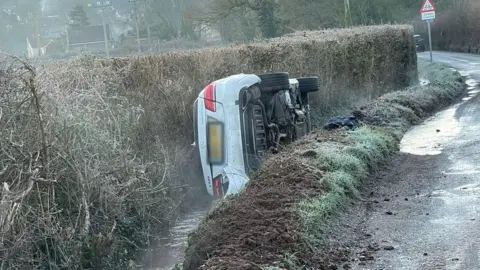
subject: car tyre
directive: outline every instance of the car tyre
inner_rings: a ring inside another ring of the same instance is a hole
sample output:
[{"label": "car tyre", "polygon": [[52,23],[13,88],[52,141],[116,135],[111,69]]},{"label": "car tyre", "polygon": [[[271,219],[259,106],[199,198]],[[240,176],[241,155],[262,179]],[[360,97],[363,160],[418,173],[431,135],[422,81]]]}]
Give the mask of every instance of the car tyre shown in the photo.
[{"label": "car tyre", "polygon": [[311,77],[307,77],[297,78],[297,79],[299,83],[299,89],[301,93],[307,93],[319,91],[319,80],[317,76],[313,76]]},{"label": "car tyre", "polygon": [[264,92],[274,92],[284,90],[288,90],[290,87],[289,78],[289,74],[286,72],[278,72],[276,73],[271,73],[261,74],[257,76],[262,80],[261,85],[261,91]]}]

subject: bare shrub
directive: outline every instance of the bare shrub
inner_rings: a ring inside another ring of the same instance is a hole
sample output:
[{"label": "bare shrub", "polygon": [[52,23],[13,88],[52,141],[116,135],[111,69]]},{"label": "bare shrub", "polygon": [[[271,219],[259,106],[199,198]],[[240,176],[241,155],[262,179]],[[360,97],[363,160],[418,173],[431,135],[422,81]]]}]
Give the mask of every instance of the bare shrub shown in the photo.
[{"label": "bare shrub", "polygon": [[3,186],[0,205],[0,257],[4,268],[36,268],[41,266],[67,269],[80,267],[89,268],[113,268],[126,266],[134,251],[141,251],[169,220],[178,201],[173,172],[179,157],[159,142],[149,147],[157,149],[155,158],[145,157],[136,147],[136,130],[144,113],[141,107],[133,104],[122,95],[121,79],[114,72],[106,72],[85,58],[63,65],[61,69],[38,70],[16,58],[9,57],[3,61],[2,73],[0,133],[0,157]]},{"label": "bare shrub", "polygon": [[[446,11],[432,23],[432,45],[434,49],[444,50],[468,53],[480,53],[480,31],[478,27],[480,23],[480,4],[478,1],[468,0],[455,0],[452,8]],[[426,38],[426,28],[424,27],[423,31]]]}]

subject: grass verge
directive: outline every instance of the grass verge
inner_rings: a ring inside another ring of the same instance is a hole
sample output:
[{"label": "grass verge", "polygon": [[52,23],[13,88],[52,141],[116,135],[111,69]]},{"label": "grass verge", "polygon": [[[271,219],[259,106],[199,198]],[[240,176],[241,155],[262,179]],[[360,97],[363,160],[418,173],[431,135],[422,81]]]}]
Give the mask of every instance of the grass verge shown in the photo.
[{"label": "grass verge", "polygon": [[358,108],[354,113],[361,118],[362,126],[353,131],[343,129],[330,132],[323,130],[317,130],[307,137],[290,145],[278,155],[268,159],[263,166],[254,176],[245,190],[236,196],[229,198],[203,220],[198,229],[190,236],[183,269],[237,269],[301,269],[311,267],[317,268],[328,267],[314,254],[321,248],[322,232],[329,217],[355,198],[362,180],[397,151],[399,142],[403,135],[411,126],[420,122],[423,118],[455,101],[465,90],[462,76],[443,65],[419,62],[420,76],[430,81],[426,86],[417,85],[404,90],[387,94],[372,102]]}]

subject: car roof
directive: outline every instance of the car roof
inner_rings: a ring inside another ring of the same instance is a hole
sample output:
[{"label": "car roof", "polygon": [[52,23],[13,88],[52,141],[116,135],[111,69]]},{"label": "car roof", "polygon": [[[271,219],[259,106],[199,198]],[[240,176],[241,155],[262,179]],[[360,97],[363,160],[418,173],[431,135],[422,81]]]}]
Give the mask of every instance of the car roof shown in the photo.
[{"label": "car roof", "polygon": [[227,77],[226,77],[216,80],[217,83],[219,83],[231,80],[236,80],[237,82],[244,78],[248,76],[249,74],[240,73],[238,74],[231,75]]}]

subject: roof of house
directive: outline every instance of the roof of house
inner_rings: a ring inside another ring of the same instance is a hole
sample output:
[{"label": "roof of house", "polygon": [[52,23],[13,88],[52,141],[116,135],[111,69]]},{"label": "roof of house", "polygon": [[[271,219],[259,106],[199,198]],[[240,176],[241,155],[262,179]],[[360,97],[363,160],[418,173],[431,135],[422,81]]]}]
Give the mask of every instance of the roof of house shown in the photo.
[{"label": "roof of house", "polygon": [[58,38],[65,34],[65,27],[61,26],[53,26],[51,27],[45,27],[42,31],[42,37],[45,39]]},{"label": "roof of house", "polygon": [[[100,42],[104,42],[104,36],[103,25],[94,25],[92,26],[88,26],[76,28],[75,29],[67,28],[68,36],[68,40],[70,45],[83,44]],[[107,23],[106,27],[107,33],[107,39],[110,40],[112,39],[109,25]]]},{"label": "roof of house", "polygon": [[[31,47],[35,49],[36,48],[38,48],[38,45],[42,46],[42,44],[41,40],[37,40],[35,34],[32,34],[27,36],[27,43],[29,43]],[[40,42],[40,44],[37,43]]]}]

